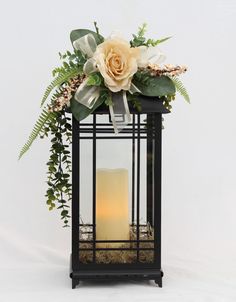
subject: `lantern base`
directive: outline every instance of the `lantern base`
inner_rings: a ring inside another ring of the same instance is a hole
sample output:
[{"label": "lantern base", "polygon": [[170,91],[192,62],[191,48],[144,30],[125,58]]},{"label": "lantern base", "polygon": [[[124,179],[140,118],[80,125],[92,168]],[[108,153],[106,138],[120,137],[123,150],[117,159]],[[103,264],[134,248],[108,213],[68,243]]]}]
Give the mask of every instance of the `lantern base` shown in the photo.
[{"label": "lantern base", "polygon": [[162,283],[163,271],[160,269],[135,269],[123,270],[121,269],[117,270],[113,270],[109,269],[109,270],[104,269],[100,270],[79,270],[73,271],[71,266],[70,275],[71,280],[72,278],[72,289],[76,288],[77,285],[79,285],[80,281],[99,280],[109,281],[130,280],[134,281],[141,280],[154,280],[155,283],[160,287],[162,287]]},{"label": "lantern base", "polygon": [[[119,246],[115,246],[112,242],[114,250],[109,249],[109,239],[106,243],[96,244],[97,249],[95,255],[97,265],[98,264],[118,264],[116,263],[125,264],[132,264],[139,262],[144,264],[153,263],[154,261],[154,241],[153,230],[149,224],[143,224],[139,226],[139,246],[140,250],[139,255],[137,260],[137,251],[134,249],[137,249],[137,225],[130,225],[130,232],[129,241],[119,243]],[[90,264],[94,262],[93,255],[93,237],[94,237],[92,225],[85,225],[81,224],[80,227],[79,262],[82,264]],[[98,249],[100,248],[107,248],[105,249]]]}]

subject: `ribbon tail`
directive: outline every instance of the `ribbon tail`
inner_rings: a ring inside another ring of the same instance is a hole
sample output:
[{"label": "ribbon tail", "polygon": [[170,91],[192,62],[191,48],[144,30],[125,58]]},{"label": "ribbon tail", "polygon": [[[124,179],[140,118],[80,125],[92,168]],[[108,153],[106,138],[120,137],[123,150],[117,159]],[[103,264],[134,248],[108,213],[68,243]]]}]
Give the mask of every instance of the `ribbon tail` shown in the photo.
[{"label": "ribbon tail", "polygon": [[87,78],[79,87],[75,93],[75,97],[74,97],[76,101],[90,109],[93,108],[94,105],[99,97],[100,93],[100,87],[94,86],[87,86],[87,80],[88,82]]},{"label": "ribbon tail", "polygon": [[131,121],[131,117],[128,104],[126,92],[124,91],[120,91],[122,92],[112,93],[112,105],[109,105],[109,108],[111,119],[114,129],[115,134],[117,134]]}]

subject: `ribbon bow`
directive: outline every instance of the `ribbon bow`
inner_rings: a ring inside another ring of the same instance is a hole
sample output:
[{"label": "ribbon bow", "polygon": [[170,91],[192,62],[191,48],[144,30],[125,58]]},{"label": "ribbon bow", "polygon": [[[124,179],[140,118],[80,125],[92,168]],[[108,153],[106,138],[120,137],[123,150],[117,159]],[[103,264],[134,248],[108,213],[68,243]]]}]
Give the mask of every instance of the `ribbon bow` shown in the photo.
[{"label": "ribbon bow", "polygon": [[[114,130],[116,134],[120,131],[131,121],[131,117],[127,100],[126,91],[119,91],[121,92],[112,93],[112,104],[108,106]],[[81,51],[85,55],[89,58],[84,65],[83,70],[85,75],[88,75],[98,70],[96,65],[96,61],[92,58],[97,46],[96,40],[92,34],[88,34],[74,41],[73,44],[74,48]],[[78,88],[75,94],[75,99],[76,101],[90,109],[94,106],[100,95],[100,87],[96,86],[87,86],[88,78]],[[129,91],[132,93],[139,91],[133,84]]]}]

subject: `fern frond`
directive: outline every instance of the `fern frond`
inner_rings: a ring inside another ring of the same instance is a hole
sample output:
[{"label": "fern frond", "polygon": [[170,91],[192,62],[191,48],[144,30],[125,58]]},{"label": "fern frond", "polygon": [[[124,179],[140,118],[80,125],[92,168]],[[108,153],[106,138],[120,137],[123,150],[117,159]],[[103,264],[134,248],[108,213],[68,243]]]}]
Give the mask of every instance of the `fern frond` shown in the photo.
[{"label": "fern frond", "polygon": [[27,141],[22,148],[19,155],[18,159],[20,159],[30,148],[35,139],[37,138],[46,122],[54,117],[55,113],[51,112],[50,112],[45,108],[44,108],[41,113],[33,128],[33,129]]},{"label": "fern frond", "polygon": [[55,88],[59,86],[65,82],[72,78],[78,74],[78,68],[76,67],[77,68],[72,68],[64,72],[59,74],[51,83],[46,89],[44,93],[43,97],[41,101],[41,108],[45,102],[52,91]]},{"label": "fern frond", "polygon": [[179,78],[175,77],[173,77],[171,78],[175,85],[176,89],[183,97],[189,104],[190,102],[190,98],[187,91],[182,82]]}]

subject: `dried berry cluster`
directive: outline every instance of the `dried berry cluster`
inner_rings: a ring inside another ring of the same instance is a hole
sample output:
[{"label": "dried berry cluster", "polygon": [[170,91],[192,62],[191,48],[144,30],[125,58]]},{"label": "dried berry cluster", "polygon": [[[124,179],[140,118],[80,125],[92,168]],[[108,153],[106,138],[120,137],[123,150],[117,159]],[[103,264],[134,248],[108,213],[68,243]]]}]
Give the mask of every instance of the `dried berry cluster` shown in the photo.
[{"label": "dried berry cluster", "polygon": [[163,75],[170,76],[177,76],[187,71],[187,67],[186,66],[176,65],[167,64],[162,67],[162,66],[155,64],[150,64],[146,67],[141,69],[142,70],[148,71],[152,76],[159,76]]},{"label": "dried berry cluster", "polygon": [[83,81],[85,76],[76,76],[68,81],[64,86],[61,91],[56,98],[53,103],[53,105],[49,106],[49,111],[52,112],[56,112],[61,111],[64,107],[69,106],[70,102],[71,99],[73,94],[77,89]]}]

